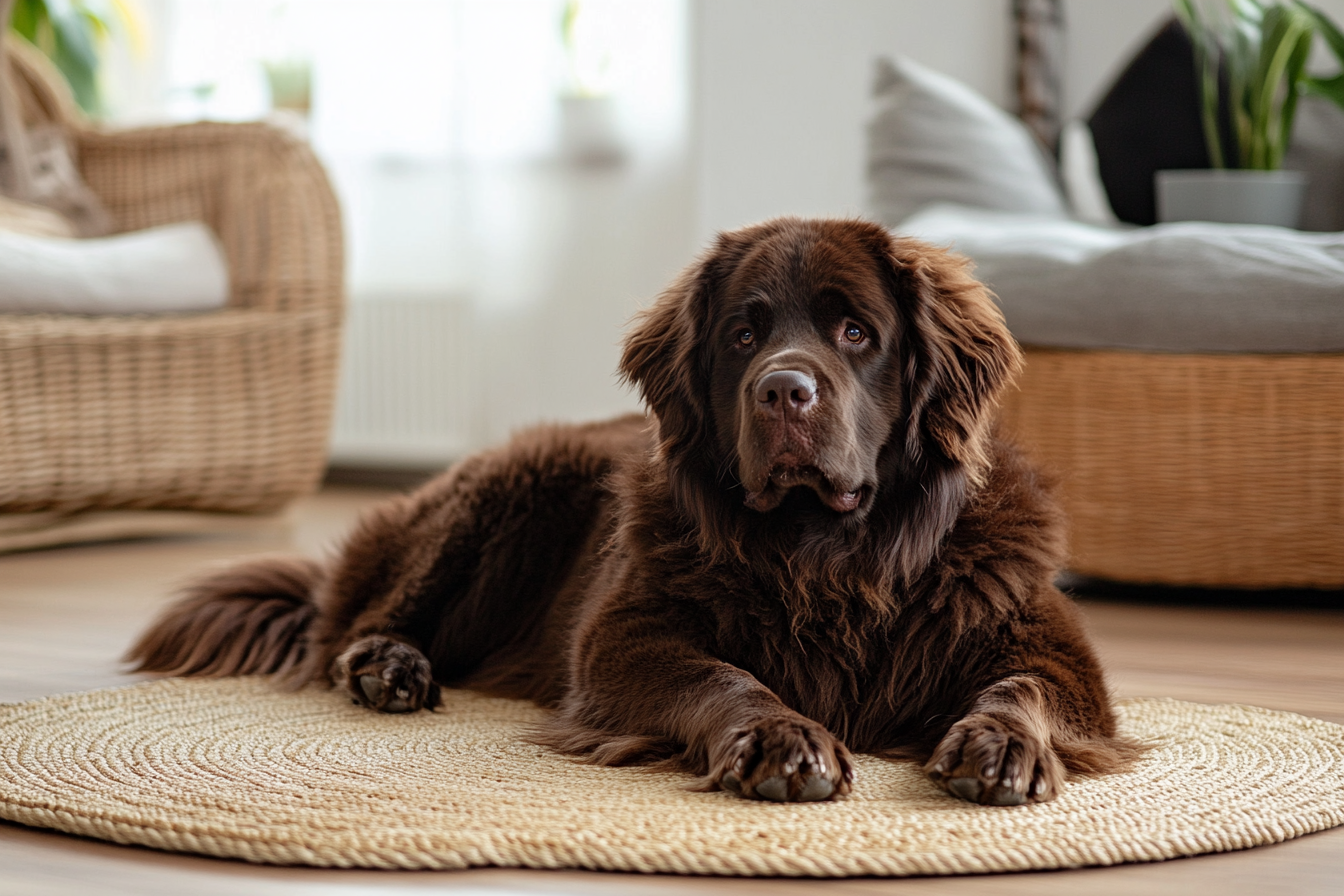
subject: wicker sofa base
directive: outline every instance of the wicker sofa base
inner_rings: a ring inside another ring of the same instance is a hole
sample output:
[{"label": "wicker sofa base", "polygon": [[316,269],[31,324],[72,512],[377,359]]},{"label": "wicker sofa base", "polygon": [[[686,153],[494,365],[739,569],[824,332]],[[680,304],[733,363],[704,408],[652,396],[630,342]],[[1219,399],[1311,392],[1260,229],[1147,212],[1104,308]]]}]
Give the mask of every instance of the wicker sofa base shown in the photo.
[{"label": "wicker sofa base", "polygon": [[1043,466],[1059,475],[1071,525],[1072,569],[1081,574],[1128,582],[1247,588],[1295,587],[1344,588],[1344,354],[1190,355],[1090,350],[1071,351],[1027,348],[1027,369],[1003,406],[1005,424]]}]

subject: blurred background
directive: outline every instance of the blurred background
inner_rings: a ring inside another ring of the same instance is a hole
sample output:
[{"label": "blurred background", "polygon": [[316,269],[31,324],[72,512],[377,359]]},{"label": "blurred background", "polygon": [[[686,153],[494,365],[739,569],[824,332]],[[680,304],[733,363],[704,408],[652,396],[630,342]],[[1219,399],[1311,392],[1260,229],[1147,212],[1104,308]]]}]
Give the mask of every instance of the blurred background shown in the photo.
[{"label": "blurred background", "polygon": [[[960,80],[1006,108],[1013,104],[1013,22],[1008,0],[583,0],[380,0],[123,0],[92,7],[108,24],[94,113],[109,125],[128,126],[167,121],[275,119],[305,134],[332,176],[344,212],[350,311],[331,457],[338,466],[437,466],[534,420],[590,418],[638,407],[613,376],[622,326],[717,231],[778,214],[845,215],[864,211],[863,141],[874,58],[897,52]],[[1118,67],[1171,11],[1166,0],[1103,3],[1066,1],[1065,100],[1069,117],[1083,113]]]}]

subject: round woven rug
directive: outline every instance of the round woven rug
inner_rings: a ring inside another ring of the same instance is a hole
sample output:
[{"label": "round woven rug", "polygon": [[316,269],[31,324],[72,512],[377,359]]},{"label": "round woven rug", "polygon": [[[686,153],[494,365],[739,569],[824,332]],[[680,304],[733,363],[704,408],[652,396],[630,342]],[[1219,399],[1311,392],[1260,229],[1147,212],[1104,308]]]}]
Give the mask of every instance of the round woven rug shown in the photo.
[{"label": "round woven rug", "polygon": [[262,679],[169,680],[0,707],[0,818],[123,843],[277,864],[433,869],[489,865],[701,874],[825,876],[943,874],[1055,868],[1154,860],[1272,843],[1344,823],[1344,727],[1296,715],[1240,706],[1208,706],[1165,700],[1128,701],[1120,706],[1126,733],[1159,745],[1130,773],[1074,784],[1052,804],[1011,808],[979,807],[953,799],[926,780],[914,765],[858,756],[856,791],[843,801],[785,805],[745,801],[727,793],[690,793],[683,775],[582,764],[526,742],[526,729],[544,714],[531,704],[447,690],[441,712],[376,716],[331,691],[276,692]]}]

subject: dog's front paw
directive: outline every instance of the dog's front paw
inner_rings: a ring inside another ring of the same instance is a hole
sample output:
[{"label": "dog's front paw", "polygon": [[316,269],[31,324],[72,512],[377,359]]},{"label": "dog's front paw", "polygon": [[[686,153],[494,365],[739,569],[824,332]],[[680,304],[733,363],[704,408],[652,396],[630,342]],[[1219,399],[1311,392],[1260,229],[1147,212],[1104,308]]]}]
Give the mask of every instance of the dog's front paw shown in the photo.
[{"label": "dog's front paw", "polygon": [[333,681],[344,688],[354,701],[369,708],[388,713],[413,712],[422,708],[433,709],[439,704],[440,692],[432,677],[430,663],[419,650],[397,639],[373,634],[357,641],[335,659],[332,671]]},{"label": "dog's front paw", "polygon": [[1012,720],[974,712],[954,724],[939,744],[924,769],[926,774],[950,793],[968,801],[989,805],[1010,806],[1051,800],[1061,792],[1065,777],[1065,770],[1055,751],[1036,734]]},{"label": "dog's front paw", "polygon": [[806,719],[784,717],[763,720],[730,733],[721,740],[711,757],[710,780],[721,788],[745,797],[780,802],[824,800],[849,793],[853,782],[852,758],[847,748],[821,725]]}]

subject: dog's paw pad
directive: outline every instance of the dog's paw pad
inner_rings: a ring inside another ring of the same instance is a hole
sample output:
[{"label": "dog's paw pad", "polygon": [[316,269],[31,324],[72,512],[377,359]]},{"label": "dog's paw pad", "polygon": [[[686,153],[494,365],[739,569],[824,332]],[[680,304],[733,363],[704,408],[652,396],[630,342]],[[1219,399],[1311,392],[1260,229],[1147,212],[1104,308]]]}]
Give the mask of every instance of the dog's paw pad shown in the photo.
[{"label": "dog's paw pad", "polygon": [[363,675],[359,677],[359,682],[361,689],[371,704],[376,705],[380,702],[385,690],[385,685],[380,677],[373,675]]},{"label": "dog's paw pad", "polygon": [[1001,786],[993,791],[989,796],[989,803],[996,806],[1015,806],[1024,804],[1027,800],[1027,796],[1023,793]]},{"label": "dog's paw pad", "polygon": [[380,707],[381,711],[391,713],[402,713],[412,711],[413,707],[410,701],[410,691],[406,688],[397,688],[392,696],[384,700],[384,696],[387,690],[387,685],[380,676],[366,674],[359,677],[359,684],[370,705]]},{"label": "dog's paw pad", "polygon": [[778,802],[784,802],[788,800],[788,783],[784,777],[776,776],[763,781],[755,786],[755,793],[760,797],[767,800]]},{"label": "dog's paw pad", "polygon": [[796,797],[800,801],[819,801],[829,799],[835,791],[835,787],[832,782],[819,775],[811,775],[807,779],[803,788]]},{"label": "dog's paw pad", "polygon": [[967,777],[951,778],[947,783],[947,787],[954,795],[971,802],[979,802],[984,788],[978,779]]}]

